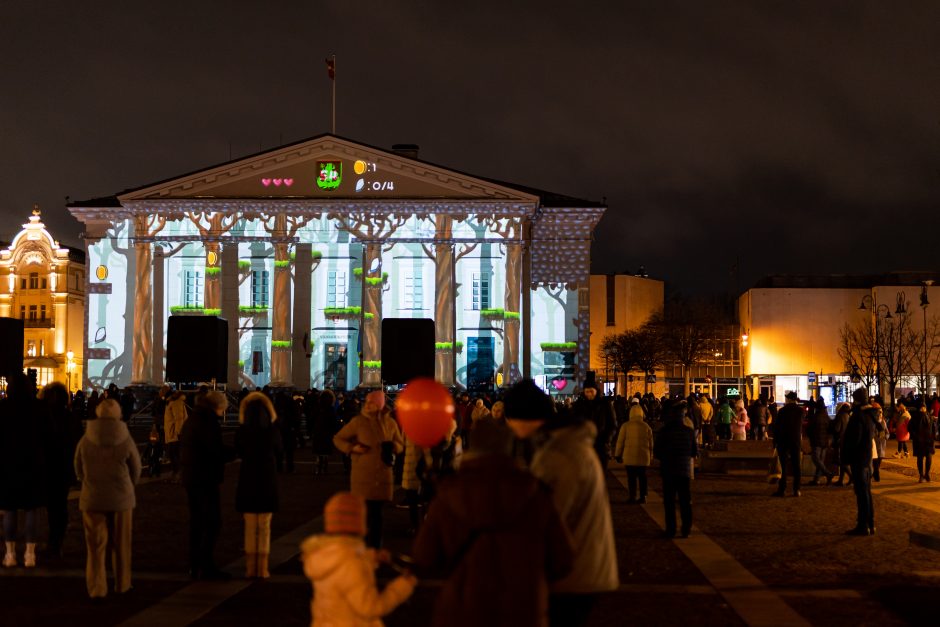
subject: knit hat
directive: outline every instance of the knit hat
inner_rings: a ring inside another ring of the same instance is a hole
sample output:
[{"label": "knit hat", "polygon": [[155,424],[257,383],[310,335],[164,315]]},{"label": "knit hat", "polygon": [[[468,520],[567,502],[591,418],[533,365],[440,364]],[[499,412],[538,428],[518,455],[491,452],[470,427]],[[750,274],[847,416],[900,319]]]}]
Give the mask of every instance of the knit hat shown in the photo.
[{"label": "knit hat", "polygon": [[634,397],[631,400],[631,404],[639,404],[640,402],[640,400],[638,398]]},{"label": "knit hat", "polygon": [[349,492],[337,492],[327,502],[324,509],[324,531],[329,534],[343,534],[359,536],[364,536],[366,532],[366,509],[364,500],[359,496]]},{"label": "knit hat", "polygon": [[794,391],[788,391],[785,395],[785,399],[788,400],[799,400],[798,394]]},{"label": "knit hat", "polygon": [[510,419],[526,421],[545,420],[551,418],[553,411],[552,403],[549,397],[530,379],[525,379],[511,386],[504,398],[504,409],[506,417]]},{"label": "knit hat", "polygon": [[864,405],[868,403],[869,397],[867,389],[863,387],[859,387],[853,392],[852,396],[854,401],[859,404]]},{"label": "knit hat", "polygon": [[384,409],[386,402],[386,398],[384,392],[380,390],[376,390],[369,393],[365,398],[365,402],[371,402],[379,410]]}]

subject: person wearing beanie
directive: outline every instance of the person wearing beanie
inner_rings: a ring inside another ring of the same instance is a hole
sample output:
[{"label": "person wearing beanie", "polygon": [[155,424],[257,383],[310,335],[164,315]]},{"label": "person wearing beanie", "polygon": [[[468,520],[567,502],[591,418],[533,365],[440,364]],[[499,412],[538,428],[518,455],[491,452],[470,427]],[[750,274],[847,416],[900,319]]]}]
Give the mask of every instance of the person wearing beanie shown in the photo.
[{"label": "person wearing beanie", "polygon": [[269,578],[270,531],[273,513],[278,511],[279,506],[276,461],[277,454],[282,447],[281,433],[276,424],[278,417],[269,398],[260,392],[253,392],[244,397],[239,406],[239,427],[235,435],[235,450],[241,460],[235,499],[236,511],[242,513],[245,525],[244,544],[247,578]]},{"label": "person wearing beanie", "polygon": [[841,461],[851,467],[853,486],[857,503],[857,522],[855,527],[847,532],[849,535],[864,536],[875,534],[874,510],[871,490],[873,443],[879,430],[883,428],[877,419],[877,410],[870,404],[867,390],[860,388],[853,393],[853,403],[850,416],[843,435],[841,447]]},{"label": "person wearing beanie", "polygon": [[439,575],[446,578],[434,610],[432,625],[452,627],[548,626],[548,584],[566,575],[572,567],[572,550],[569,536],[544,485],[516,464],[511,456],[512,434],[506,426],[491,420],[482,420],[474,428],[472,447],[464,456],[457,474],[443,480],[414,545],[413,554],[419,572]]},{"label": "person wearing beanie", "polygon": [[407,572],[392,580],[382,591],[378,591],[374,572],[380,563],[390,561],[388,551],[376,551],[366,547],[363,538],[366,532],[366,504],[362,497],[350,492],[338,492],[328,500],[324,509],[324,533],[308,537],[300,545],[304,574],[312,583],[314,592],[311,604],[311,627],[336,625],[346,627],[382,627],[383,623],[381,619],[410,597],[417,582],[414,576]]},{"label": "person wearing beanie", "polygon": [[575,626],[586,624],[599,593],[615,590],[619,585],[615,543],[609,502],[603,471],[594,447],[598,430],[592,421],[583,419],[576,414],[553,414],[550,398],[528,379],[515,384],[506,394],[504,399],[507,422],[518,437],[531,438],[541,427],[548,439],[535,451],[530,467],[532,474],[549,486],[556,509],[571,535],[574,554],[573,568],[567,576],[552,584],[549,604],[550,624]]},{"label": "person wearing beanie", "polygon": [[676,500],[678,499],[681,521],[681,535],[684,539],[690,535],[692,523],[691,488],[693,462],[698,452],[693,428],[685,424],[686,403],[682,402],[673,405],[666,414],[666,421],[655,438],[653,456],[660,461],[665,519],[664,538],[674,538],[677,530],[676,521]]},{"label": "person wearing beanie", "polygon": [[404,440],[395,421],[391,418],[384,393],[378,390],[367,395],[360,413],[349,421],[332,439],[337,449],[351,457],[350,491],[366,500],[367,524],[366,545],[379,550],[382,544],[383,506],[392,500],[394,487],[393,467],[395,455],[401,454],[404,449]]},{"label": "person wearing beanie", "polygon": [[107,596],[106,555],[110,550],[114,573],[114,591],[120,594],[131,590],[131,551],[132,513],[136,504],[135,486],[141,475],[141,462],[137,448],[122,417],[121,408],[117,401],[109,398],[98,404],[96,410],[97,420],[89,421],[86,432],[77,445],[74,462],[76,476],[82,485],[79,500],[86,542],[86,588],[91,599],[102,598]]}]

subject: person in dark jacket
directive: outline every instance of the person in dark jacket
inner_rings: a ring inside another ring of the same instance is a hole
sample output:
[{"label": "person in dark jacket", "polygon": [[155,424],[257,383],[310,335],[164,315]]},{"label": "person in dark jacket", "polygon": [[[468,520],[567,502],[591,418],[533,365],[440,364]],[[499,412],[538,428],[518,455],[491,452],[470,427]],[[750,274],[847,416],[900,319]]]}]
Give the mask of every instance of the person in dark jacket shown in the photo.
[{"label": "person in dark jacket", "polygon": [[937,435],[937,421],[927,410],[926,403],[922,400],[908,424],[909,431],[913,445],[914,454],[916,458],[919,475],[919,482],[931,482],[930,474],[933,456],[935,452],[935,442]]},{"label": "person in dark jacket", "polygon": [[664,538],[674,538],[676,534],[676,501],[678,497],[681,521],[681,537],[686,538],[690,535],[692,524],[691,490],[692,464],[698,453],[694,430],[684,424],[686,403],[682,401],[673,405],[666,414],[666,422],[657,435],[654,444],[654,457],[660,461],[665,519]]},{"label": "person in dark jacket", "polygon": [[791,391],[786,394],[784,407],[779,410],[774,425],[773,440],[781,465],[781,474],[778,484],[778,489],[772,496],[785,497],[787,476],[788,472],[793,472],[793,495],[797,497],[801,495],[801,470],[802,452],[801,448],[803,411],[797,402],[799,397],[796,392]]},{"label": "person in dark jacket", "polygon": [[279,419],[275,425],[280,430],[283,447],[277,459],[277,469],[279,473],[286,468],[286,472],[291,473],[295,472],[294,453],[297,447],[300,424],[299,412],[296,404],[287,392],[279,392],[274,399],[274,405]]},{"label": "person in dark jacket", "polygon": [[194,579],[221,580],[230,578],[229,574],[219,569],[214,562],[214,550],[221,528],[220,486],[224,478],[225,463],[234,459],[234,450],[224,446],[219,418],[223,416],[227,406],[226,396],[219,391],[210,391],[196,397],[196,408],[193,416],[185,422],[180,435],[181,469],[182,482],[187,492],[190,517],[189,546],[190,576]]},{"label": "person in dark jacket", "polygon": [[748,414],[751,425],[751,436],[755,440],[762,440],[766,439],[766,435],[769,413],[766,400],[762,397],[753,401],[748,409]]},{"label": "person in dark jacket", "polygon": [[33,381],[23,374],[17,374],[9,378],[7,389],[7,398],[0,400],[0,509],[3,513],[3,526],[6,552],[3,561],[4,568],[16,566],[16,546],[18,509],[25,511],[25,542],[24,565],[31,568],[36,566],[36,535],[37,509],[45,505],[47,467],[44,442],[47,434],[47,414],[37,400]]},{"label": "person in dark jacket", "polygon": [[594,380],[590,380],[585,382],[582,394],[575,402],[572,407],[572,413],[579,420],[592,422],[597,432],[594,444],[594,448],[604,470],[610,457],[611,447],[611,440],[615,431],[615,422],[613,410],[608,399],[601,395]]},{"label": "person in dark jacket", "polygon": [[44,387],[42,394],[42,398],[49,421],[45,444],[47,465],[46,480],[46,500],[49,534],[47,549],[50,556],[56,558],[61,557],[63,544],[68,524],[68,493],[71,486],[76,480],[74,469],[74,459],[76,447],[82,435],[82,426],[80,421],[70,409],[68,392],[64,384],[53,382]]},{"label": "person in dark jacket", "polygon": [[516,465],[511,456],[512,438],[509,428],[490,420],[479,422],[474,431],[473,448],[466,453],[456,475],[443,479],[414,545],[413,553],[418,570],[447,577],[436,606],[432,623],[436,626],[548,627],[548,583],[562,579],[571,569],[573,557],[570,537],[553,504],[552,497],[542,483]]},{"label": "person in dark jacket", "polygon": [[829,447],[831,421],[825,403],[819,399],[815,413],[810,416],[807,434],[812,448],[812,457],[815,468],[814,478],[809,485],[819,485],[819,476],[825,476],[827,485],[831,484],[835,473],[830,471],[825,465],[826,453]]},{"label": "person in dark jacket", "polygon": [[235,448],[241,462],[236,490],[236,510],[244,515],[245,524],[246,578],[269,578],[268,562],[270,551],[271,518],[279,507],[276,465],[276,454],[281,445],[281,435],[275,424],[277,415],[271,402],[263,393],[250,393],[240,403],[239,418],[240,426],[235,435]]},{"label": "person in dark jacket", "polygon": [[333,438],[340,427],[335,408],[335,398],[333,392],[329,390],[323,390],[317,400],[317,407],[313,415],[313,423],[311,431],[311,446],[316,462],[315,474],[327,475],[329,460],[336,449],[333,444]]},{"label": "person in dark jacket", "polygon": [[855,527],[847,532],[850,535],[866,536],[875,534],[874,510],[871,489],[873,441],[878,430],[882,428],[877,419],[877,410],[870,404],[867,390],[859,387],[853,394],[853,404],[851,414],[843,436],[842,445],[842,461],[851,467],[854,488],[857,504],[857,522]]}]

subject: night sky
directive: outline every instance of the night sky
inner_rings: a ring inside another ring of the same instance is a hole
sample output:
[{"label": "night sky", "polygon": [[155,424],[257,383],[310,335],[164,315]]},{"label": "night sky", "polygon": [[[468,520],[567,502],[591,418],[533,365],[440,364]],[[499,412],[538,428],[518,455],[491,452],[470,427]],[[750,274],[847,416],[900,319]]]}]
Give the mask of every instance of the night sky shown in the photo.
[{"label": "night sky", "polygon": [[[595,236],[593,272],[634,271],[641,265],[675,291],[698,292],[745,288],[766,273],[860,273],[940,267],[940,2],[917,2],[662,2],[387,2],[192,2],[0,0],[0,239],[10,240],[37,201],[47,224],[62,243],[79,246],[81,226],[66,213],[64,201],[104,196],[329,131],[330,85],[323,58],[337,54],[337,134],[371,145],[420,144],[420,158],[467,172],[593,200],[607,199],[609,210]],[[740,260],[737,279],[729,271]]]}]

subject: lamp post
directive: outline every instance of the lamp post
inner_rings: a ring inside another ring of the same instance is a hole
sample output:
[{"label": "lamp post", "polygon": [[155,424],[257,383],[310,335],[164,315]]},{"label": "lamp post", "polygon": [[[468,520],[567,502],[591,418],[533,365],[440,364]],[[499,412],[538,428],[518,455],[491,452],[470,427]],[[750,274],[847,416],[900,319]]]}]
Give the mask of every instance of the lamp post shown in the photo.
[{"label": "lamp post", "polygon": [[72,372],[74,365],[74,352],[70,350],[66,352],[67,363],[66,361],[67,379],[67,388],[70,397],[72,392],[71,385],[71,378]]},{"label": "lamp post", "polygon": [[923,349],[924,353],[923,358],[923,381],[924,389],[921,391],[924,398],[929,392],[929,386],[928,356],[929,354],[928,348],[927,325],[927,309],[929,305],[928,294],[928,288],[935,282],[932,280],[924,280],[919,302],[923,312]]},{"label": "lamp post", "polygon": [[[892,317],[889,305],[877,303],[876,292],[872,295],[867,295],[863,296],[858,310],[867,310],[871,312],[871,316],[874,333],[874,359],[879,395],[882,391],[880,361],[881,359],[881,349],[878,325],[877,321],[882,308],[885,312],[884,319],[891,319]],[[900,307],[900,298],[899,300],[899,309]]]}]

